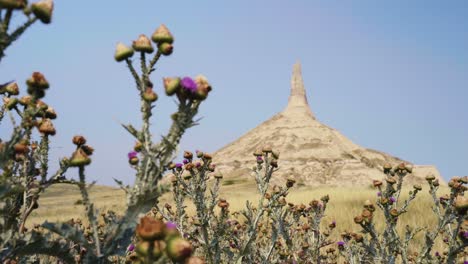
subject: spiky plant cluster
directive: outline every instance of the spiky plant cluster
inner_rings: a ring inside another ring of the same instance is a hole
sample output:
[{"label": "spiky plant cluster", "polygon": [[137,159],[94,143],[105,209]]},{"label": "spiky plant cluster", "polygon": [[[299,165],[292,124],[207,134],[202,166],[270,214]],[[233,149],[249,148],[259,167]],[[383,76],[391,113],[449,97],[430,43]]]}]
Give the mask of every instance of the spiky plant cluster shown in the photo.
[{"label": "spiky plant cluster", "polygon": [[[254,204],[248,200],[245,210],[233,212],[229,211],[229,202],[225,199],[219,197],[220,184],[224,176],[212,162],[212,156],[197,150],[195,154],[186,150],[184,154],[184,159],[182,163],[171,164],[172,173],[168,176],[172,183],[175,208],[169,204],[162,205],[158,203],[151,212],[155,217],[176,223],[179,231],[191,242],[195,249],[195,254],[203,257],[207,263],[287,263],[296,261],[302,263],[330,262],[338,256],[332,251],[325,251],[326,247],[334,243],[329,237],[336,226],[336,221],[331,222],[325,230],[321,231],[320,227],[329,199],[327,195],[318,200],[312,200],[309,205],[288,203],[286,199],[289,192],[295,183],[295,179],[287,179],[284,186],[270,185],[274,172],[278,170],[279,153],[267,146],[254,152],[256,165],[252,169],[260,199]],[[196,212],[192,215],[187,214],[187,202],[192,203]]]},{"label": "spiky plant cluster", "polygon": [[[121,260],[128,252],[127,247],[133,240],[139,216],[149,211],[162,190],[158,183],[174,156],[177,145],[187,129],[197,124],[194,118],[202,101],[206,99],[212,87],[204,76],[163,78],[162,82],[166,95],[177,97],[178,109],[171,117],[173,122],[167,135],[159,142],[154,142],[150,130],[150,121],[158,96],[150,79],[161,56],[169,56],[173,51],[174,38],[166,26],[162,25],[156,29],[151,39],[141,34],[130,48],[119,42],[114,57],[117,62],[125,61],[135,82],[141,107],[142,128],[138,129],[130,124],[122,126],[138,141],[134,152],[129,153],[129,162],[135,170],[135,184],[130,186],[124,186],[120,180],[115,180],[127,194],[127,205],[123,216],[105,214],[100,218],[100,213],[95,207],[89,196],[89,190],[94,185],[86,182],[85,168],[91,165],[91,156],[95,150],[87,143],[86,138],[80,135],[73,137],[72,141],[77,147],[70,157],[65,157],[60,160],[60,167],[56,173],[49,173],[49,152],[50,138],[57,133],[52,121],[58,116],[55,110],[43,101],[50,84],[42,73],[35,71],[27,81],[27,96],[19,97],[20,90],[17,82],[9,82],[0,86],[0,94],[3,98],[0,114],[0,122],[7,113],[12,117],[13,133],[9,140],[0,141],[0,259],[13,263],[17,261],[35,261],[39,255],[49,255],[67,263],[107,263]],[[67,223],[46,223],[35,226],[31,231],[26,228],[27,219],[40,203],[40,196],[50,185],[58,183],[76,185],[81,194],[86,216],[86,228],[81,221],[71,221]],[[50,23],[53,5],[51,0],[38,1],[25,9],[26,15],[35,14],[20,31],[10,36],[7,32],[10,19],[15,10],[26,8],[27,4],[25,0],[0,0],[0,59],[6,47],[28,26],[38,19],[45,23]],[[193,262],[198,258],[189,258],[191,251],[179,250],[181,246],[189,244],[181,238],[174,239],[165,239],[167,260],[179,262],[188,259]],[[137,229],[137,238],[141,240],[138,248],[144,248],[148,245],[148,250],[153,250],[155,242],[141,234],[152,228],[152,221],[144,218]],[[153,253],[145,255],[141,249],[133,258],[143,263],[161,262]],[[72,167],[78,170],[78,181],[67,177],[67,173]],[[133,64],[132,57],[135,53],[139,54],[139,73]],[[151,60],[145,57],[153,53]],[[34,139],[38,133],[40,139]],[[157,46],[156,53],[153,45]]]},{"label": "spiky plant cluster", "polygon": [[[415,184],[409,193],[409,197],[405,200],[400,199],[404,180],[412,171],[412,167],[404,164],[393,167],[388,163],[384,168],[385,177],[384,181],[378,180],[373,180],[373,186],[378,189],[378,198],[375,203],[369,200],[364,202],[362,213],[354,218],[354,222],[362,228],[357,240],[355,236],[344,237],[340,252],[348,263],[396,263],[400,261],[404,263],[453,263],[467,257],[468,236],[466,232],[468,224],[468,200],[463,196],[467,188],[468,177],[454,178],[449,182],[451,194],[438,198],[437,193],[439,182],[433,175],[429,175],[425,178],[429,186],[429,192],[433,199],[433,212],[437,215],[438,225],[433,227],[406,226],[404,234],[400,235],[396,228],[402,214],[408,214],[408,207],[422,189],[421,185]],[[424,245],[418,250],[409,251],[409,246],[418,232],[424,232]],[[374,217],[376,209],[380,210],[385,219],[383,232],[376,230]],[[445,252],[432,252],[436,239],[442,238],[447,247]]]}]

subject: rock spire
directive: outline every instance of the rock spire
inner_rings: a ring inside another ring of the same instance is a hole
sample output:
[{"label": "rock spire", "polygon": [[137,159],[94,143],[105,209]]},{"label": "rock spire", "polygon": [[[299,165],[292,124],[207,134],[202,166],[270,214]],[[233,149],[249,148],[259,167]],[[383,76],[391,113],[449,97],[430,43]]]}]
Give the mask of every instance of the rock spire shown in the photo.
[{"label": "rock spire", "polygon": [[308,103],[304,86],[301,69],[301,65],[299,61],[293,66],[293,71],[291,79],[291,83],[290,94],[287,106],[281,114],[288,116],[289,115],[304,115],[309,116],[315,119],[315,117],[312,112]]}]

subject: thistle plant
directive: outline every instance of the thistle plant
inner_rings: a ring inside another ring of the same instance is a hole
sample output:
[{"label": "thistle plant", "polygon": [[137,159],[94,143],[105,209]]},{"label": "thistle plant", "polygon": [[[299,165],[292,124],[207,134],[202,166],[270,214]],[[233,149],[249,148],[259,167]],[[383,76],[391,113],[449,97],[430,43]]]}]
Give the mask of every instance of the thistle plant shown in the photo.
[{"label": "thistle plant", "polygon": [[[429,191],[434,201],[433,211],[437,215],[438,223],[435,229],[427,227],[414,227],[406,226],[404,235],[400,235],[396,229],[398,221],[402,214],[408,213],[408,207],[422,189],[421,185],[415,184],[409,193],[409,197],[403,201],[399,199],[405,177],[412,172],[412,167],[404,164],[393,167],[389,164],[384,165],[385,180],[386,184],[379,180],[374,180],[373,185],[379,190],[378,194],[379,198],[375,204],[369,200],[365,201],[362,213],[354,218],[354,222],[362,228],[361,234],[345,237],[339,253],[350,263],[396,263],[398,259],[403,263],[438,263],[442,262],[451,263],[456,263],[457,257],[462,258],[463,252],[468,245],[467,237],[465,232],[468,221],[467,211],[468,203],[464,196],[467,178],[455,178],[450,181],[451,192],[450,196],[437,197],[437,191],[439,187],[439,183],[432,174],[426,177],[430,189]],[[416,234],[424,231],[425,245],[418,251],[409,252],[409,247]],[[436,240],[439,236],[443,236],[448,249],[444,254],[431,252]],[[377,207],[381,210],[385,219],[383,232],[378,232],[375,226],[374,217]]]},{"label": "thistle plant", "polygon": [[[141,111],[142,127],[138,129],[130,124],[122,126],[136,139],[135,152],[129,153],[129,163],[135,170],[135,183],[130,186],[124,186],[120,180],[115,180],[127,194],[127,206],[123,216],[98,211],[89,197],[89,189],[94,185],[86,182],[86,167],[91,165],[91,156],[94,151],[83,135],[74,136],[72,141],[77,147],[70,157],[65,157],[60,160],[59,169],[54,173],[49,172],[49,152],[50,138],[57,133],[52,121],[57,117],[56,111],[42,100],[45,96],[50,85],[43,74],[35,71],[26,82],[28,95],[19,98],[19,85],[15,82],[9,82],[0,86],[0,94],[4,97],[0,115],[0,123],[6,114],[10,114],[13,125],[13,136],[7,141],[0,140],[0,197],[1,213],[0,258],[5,261],[34,260],[38,254],[53,256],[67,263],[101,263],[116,262],[127,256],[129,244],[136,239],[142,240],[140,248],[151,242],[147,250],[153,250],[155,241],[141,235],[143,231],[153,232],[153,222],[142,219],[136,236],[134,236],[139,216],[149,211],[162,190],[158,183],[174,157],[177,146],[186,129],[198,124],[194,118],[202,101],[206,99],[212,87],[204,76],[163,78],[163,86],[167,96],[177,96],[178,111],[171,116],[173,122],[167,135],[162,138],[160,142],[153,142],[150,130],[150,121],[158,96],[150,79],[156,64],[162,56],[169,56],[173,51],[174,38],[166,26],[162,25],[155,30],[151,39],[142,34],[130,47],[118,43],[114,57],[117,62],[125,62],[136,84]],[[85,209],[86,221],[74,220],[67,223],[46,223],[35,226],[31,231],[26,228],[27,219],[38,206],[41,194],[50,186],[58,183],[76,185],[80,191]],[[1,57],[4,51],[27,27],[38,19],[45,23],[50,23],[53,4],[50,0],[40,1],[31,5],[24,13],[35,15],[18,31],[8,35],[8,25],[13,11],[26,7],[26,1],[0,0],[0,14],[2,25],[0,32],[0,43]],[[173,233],[164,243],[160,243],[166,253],[166,259],[178,262],[187,260],[196,261],[186,249],[179,251],[180,247],[189,243]],[[141,249],[134,259],[146,263],[165,261],[154,254],[143,256]],[[67,177],[67,171],[73,168],[78,169],[78,180]],[[139,56],[139,73],[134,66],[132,57],[136,52]],[[40,134],[40,140],[35,139],[36,132]],[[20,119],[18,126],[15,118]],[[146,58],[154,53],[151,59]]]},{"label": "thistle plant", "polygon": [[[219,197],[220,185],[224,175],[212,163],[212,156],[197,150],[195,154],[189,151],[184,151],[184,159],[182,163],[171,164],[172,173],[168,176],[172,183],[175,209],[171,204],[161,205],[157,203],[150,214],[154,217],[176,223],[177,228],[194,246],[195,254],[204,258],[207,263],[278,263],[286,261],[318,261],[329,258],[321,253],[321,249],[333,243],[328,237],[337,224],[333,221],[325,232],[320,232],[320,224],[330,197],[324,196],[321,201],[315,200],[311,201],[310,206],[292,204],[286,202],[286,197],[296,181],[288,178],[284,187],[270,184],[274,172],[278,170],[279,152],[274,151],[268,145],[254,153],[256,165],[252,169],[260,199],[255,206],[248,200],[244,210],[230,213],[229,203],[226,199]],[[195,215],[188,215],[186,202],[192,202],[195,208]]]}]

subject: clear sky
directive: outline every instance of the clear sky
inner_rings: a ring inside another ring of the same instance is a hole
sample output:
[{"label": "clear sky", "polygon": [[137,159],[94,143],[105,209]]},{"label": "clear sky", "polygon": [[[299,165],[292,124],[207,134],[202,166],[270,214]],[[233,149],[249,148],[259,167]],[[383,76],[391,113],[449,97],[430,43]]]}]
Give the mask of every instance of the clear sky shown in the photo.
[{"label": "clear sky", "polygon": [[[173,56],[162,58],[152,79],[159,94],[152,130],[157,139],[168,130],[170,115],[176,108],[174,101],[164,95],[161,78],[165,76],[194,76],[201,73],[207,76],[214,88],[208,99],[201,107],[201,125],[188,131],[182,141],[180,149],[214,151],[234,140],[284,108],[287,102],[292,66],[297,60],[301,61],[304,81],[310,105],[319,120],[332,127],[362,146],[383,151],[418,164],[435,164],[446,179],[456,175],[468,175],[468,1],[311,1],[307,0],[165,1],[146,0],[132,1],[84,1],[56,0],[52,24],[47,26],[37,23],[13,46],[7,50],[7,57],[0,63],[0,83],[16,79],[25,92],[24,80],[34,71],[42,71],[52,85],[45,100],[60,114],[55,123],[58,132],[52,141],[51,162],[73,152],[72,135],[83,134],[96,151],[87,175],[102,184],[112,184],[112,176],[130,183],[134,175],[128,165],[126,157],[135,140],[120,127],[121,122],[139,125],[139,103],[133,81],[124,64],[116,63],[113,58],[115,44],[120,41],[129,44],[142,33],[149,35],[162,23],[166,24],[176,38]],[[9,119],[4,119],[0,131],[0,138],[6,138],[10,132],[5,125]]]}]

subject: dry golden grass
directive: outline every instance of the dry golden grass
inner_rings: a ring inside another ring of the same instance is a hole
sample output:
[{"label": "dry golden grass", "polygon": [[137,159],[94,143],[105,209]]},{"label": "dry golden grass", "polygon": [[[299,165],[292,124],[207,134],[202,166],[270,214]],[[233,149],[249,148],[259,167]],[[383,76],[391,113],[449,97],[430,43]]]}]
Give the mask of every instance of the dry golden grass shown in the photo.
[{"label": "dry golden grass", "polygon": [[[334,219],[337,224],[337,235],[343,231],[360,231],[359,226],[353,222],[353,218],[361,213],[363,202],[370,199],[374,203],[377,199],[376,190],[371,188],[332,188],[328,187],[318,188],[293,188],[287,198],[288,202],[308,204],[313,199],[318,199],[327,193],[331,196],[324,223],[327,224]],[[84,218],[84,206],[74,204],[81,198],[77,187],[68,185],[58,185],[52,187],[45,192],[39,200],[40,208],[34,212],[28,221],[28,225],[35,223],[41,223],[45,221],[66,221],[72,218]],[[436,217],[432,210],[432,201],[428,192],[428,187],[425,187],[411,205],[408,213],[401,216],[398,225],[399,232],[403,233],[406,225],[413,227],[433,227],[436,223]],[[222,185],[220,197],[226,198],[230,204],[231,211],[244,209],[246,200],[253,201],[255,206],[259,197],[254,188],[252,182],[242,181],[236,181],[231,185]],[[102,186],[95,186],[90,191],[91,199],[100,210],[113,210],[118,213],[124,212],[125,196],[123,190]],[[375,217],[375,222],[378,229],[383,227],[383,216],[378,208]],[[167,193],[160,199],[163,204],[171,201],[172,193]],[[416,238],[416,244],[418,248],[424,240],[421,232]],[[435,249],[440,250],[444,245],[438,240]],[[439,195],[449,192],[446,187],[439,190]],[[407,198],[409,189],[402,192],[402,198]],[[193,207],[189,206],[189,213],[193,211]],[[339,239],[336,235],[334,238]]]}]

